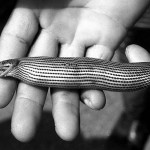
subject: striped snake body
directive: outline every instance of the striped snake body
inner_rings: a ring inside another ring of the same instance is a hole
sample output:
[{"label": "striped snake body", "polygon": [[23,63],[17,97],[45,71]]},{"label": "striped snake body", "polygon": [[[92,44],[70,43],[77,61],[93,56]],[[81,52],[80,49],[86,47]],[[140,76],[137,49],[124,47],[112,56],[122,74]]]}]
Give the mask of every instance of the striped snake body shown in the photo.
[{"label": "striped snake body", "polygon": [[0,77],[6,77],[8,76],[16,78],[28,84],[47,87],[68,88],[72,89],[73,88],[77,89],[80,88],[99,89],[103,90],[118,91],[129,91],[138,90],[150,86],[150,63],[146,62],[140,63],[121,63],[92,58],[82,57],[83,58],[73,57],[58,57],[54,58],[46,57],[29,57],[27,58],[15,59],[7,60],[0,62]]}]

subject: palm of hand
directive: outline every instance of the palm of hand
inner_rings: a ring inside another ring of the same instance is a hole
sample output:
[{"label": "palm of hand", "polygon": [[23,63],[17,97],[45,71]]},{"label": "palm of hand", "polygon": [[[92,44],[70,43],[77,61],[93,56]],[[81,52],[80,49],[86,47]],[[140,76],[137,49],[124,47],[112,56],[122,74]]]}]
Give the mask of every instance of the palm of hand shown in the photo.
[{"label": "palm of hand", "polygon": [[[23,57],[27,55],[30,56],[39,56],[44,55],[52,57],[61,56],[80,57],[84,56],[91,57],[95,57],[105,59],[110,59],[112,56],[115,49],[121,41],[124,36],[125,36],[127,28],[132,24],[132,21],[125,21],[128,19],[127,15],[120,15],[123,6],[119,6],[123,3],[118,0],[113,1],[113,5],[108,1],[85,0],[81,2],[77,0],[73,0],[51,1],[47,0],[43,1],[26,1],[20,0],[12,15],[10,20],[4,29],[1,37],[0,46],[0,59],[7,59],[15,57]],[[79,100],[80,98],[90,107],[94,109],[99,109],[103,107],[105,103],[104,93],[102,91],[92,90],[83,90],[80,96],[77,91],[55,89],[52,93],[53,109],[52,109],[57,132],[63,139],[70,140],[76,136],[79,128]],[[39,121],[46,96],[47,90],[48,89],[33,87],[20,82],[17,91],[17,95],[12,120],[12,132],[19,140],[26,141],[32,137],[36,131],[36,127]],[[15,90],[15,89],[10,88],[16,86],[15,81],[9,80],[0,80],[0,95],[2,99],[1,102],[1,107],[3,107],[10,101]],[[6,91],[9,91],[9,95]],[[114,4],[115,1],[116,7]]]}]

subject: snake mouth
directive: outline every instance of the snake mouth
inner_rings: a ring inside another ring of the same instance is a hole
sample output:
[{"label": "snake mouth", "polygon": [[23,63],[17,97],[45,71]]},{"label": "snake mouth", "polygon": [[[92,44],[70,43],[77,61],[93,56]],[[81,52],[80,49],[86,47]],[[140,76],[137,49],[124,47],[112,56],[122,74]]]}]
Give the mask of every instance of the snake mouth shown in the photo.
[{"label": "snake mouth", "polygon": [[18,64],[19,61],[16,59],[8,59],[10,60],[5,60],[0,62],[0,77],[4,77],[8,76],[8,73],[12,71]]}]

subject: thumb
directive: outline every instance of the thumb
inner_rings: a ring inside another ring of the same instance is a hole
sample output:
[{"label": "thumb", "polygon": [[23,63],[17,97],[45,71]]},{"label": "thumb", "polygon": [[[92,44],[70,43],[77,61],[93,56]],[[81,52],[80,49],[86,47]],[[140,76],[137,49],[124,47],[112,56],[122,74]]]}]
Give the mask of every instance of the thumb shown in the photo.
[{"label": "thumb", "polygon": [[131,63],[134,62],[150,62],[150,53],[149,55],[148,51],[141,47],[137,45],[131,45],[127,47],[126,50],[126,55],[130,63],[131,61]]}]

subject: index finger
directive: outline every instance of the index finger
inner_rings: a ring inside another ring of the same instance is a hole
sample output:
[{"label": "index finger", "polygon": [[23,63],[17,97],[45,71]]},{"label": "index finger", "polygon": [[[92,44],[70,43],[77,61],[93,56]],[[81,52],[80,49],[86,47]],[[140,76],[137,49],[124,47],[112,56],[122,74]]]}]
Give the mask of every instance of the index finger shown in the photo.
[{"label": "index finger", "polygon": [[[33,14],[30,10],[26,8],[22,8],[16,7],[13,12],[8,22],[4,28],[1,35],[0,40],[0,61],[7,59],[14,58],[22,57],[26,55],[29,47],[31,44],[36,33],[38,28],[35,16]],[[17,85],[14,79],[0,79],[0,96],[1,98],[0,103],[0,107],[3,107],[8,104],[9,101],[11,100],[14,93]]]}]

